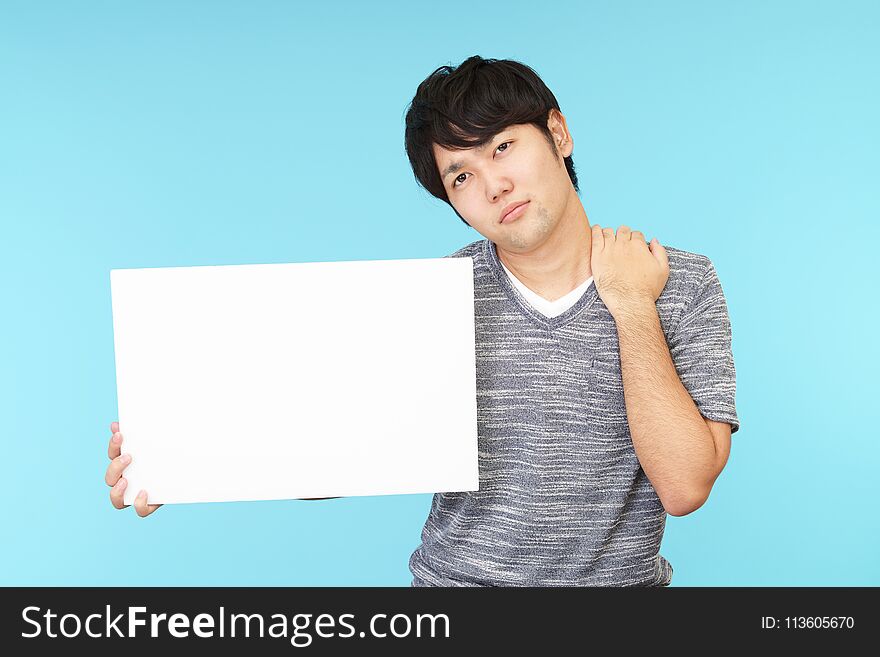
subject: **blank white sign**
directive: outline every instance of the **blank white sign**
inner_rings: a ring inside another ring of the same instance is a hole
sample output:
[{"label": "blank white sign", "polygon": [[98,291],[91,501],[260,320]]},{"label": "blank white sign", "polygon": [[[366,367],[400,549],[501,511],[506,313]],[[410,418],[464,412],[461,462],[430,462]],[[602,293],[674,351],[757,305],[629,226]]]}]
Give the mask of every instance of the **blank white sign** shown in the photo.
[{"label": "blank white sign", "polygon": [[123,501],[130,505],[141,488],[147,490],[149,503],[213,502],[478,490],[478,479],[473,264],[470,258],[421,259],[127,269],[110,271],[120,430],[124,438],[122,452],[133,455],[124,475],[128,482]]}]

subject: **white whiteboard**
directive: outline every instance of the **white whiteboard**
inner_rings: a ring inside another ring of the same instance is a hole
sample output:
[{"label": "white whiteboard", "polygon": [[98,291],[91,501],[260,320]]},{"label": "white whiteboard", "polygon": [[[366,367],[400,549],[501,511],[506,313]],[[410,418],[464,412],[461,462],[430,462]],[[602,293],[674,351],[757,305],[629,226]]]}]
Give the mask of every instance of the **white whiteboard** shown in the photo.
[{"label": "white whiteboard", "polygon": [[147,489],[150,504],[290,499],[294,498],[469,491],[478,490],[473,262],[469,257],[393,260],[123,269],[110,270],[119,419],[123,454],[131,453],[124,502],[131,505],[139,490]]}]

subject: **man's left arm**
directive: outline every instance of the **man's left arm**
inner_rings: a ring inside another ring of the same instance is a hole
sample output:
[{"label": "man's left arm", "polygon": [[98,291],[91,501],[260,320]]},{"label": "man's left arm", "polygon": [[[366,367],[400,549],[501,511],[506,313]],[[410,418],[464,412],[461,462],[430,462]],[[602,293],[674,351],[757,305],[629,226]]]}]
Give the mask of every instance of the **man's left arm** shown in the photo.
[{"label": "man's left arm", "polygon": [[693,512],[707,500],[713,484],[727,462],[731,443],[731,424],[705,419],[680,379],[671,356],[655,304],[630,305],[616,315],[621,367],[628,422],[635,452],[643,469],[669,514],[679,516]]},{"label": "man's left arm", "polygon": [[[666,251],[655,239],[647,246],[643,234],[621,225],[616,236],[613,229],[593,226],[591,263],[598,291],[616,322],[627,415],[634,449],[641,466],[669,514],[683,516],[699,508],[707,499],[713,485],[728,460],[732,433],[739,427],[734,406],[735,378],[726,305],[711,262],[689,307],[680,320],[670,349],[655,304],[667,281],[669,269]],[[726,422],[707,419],[700,410],[706,413]]]}]

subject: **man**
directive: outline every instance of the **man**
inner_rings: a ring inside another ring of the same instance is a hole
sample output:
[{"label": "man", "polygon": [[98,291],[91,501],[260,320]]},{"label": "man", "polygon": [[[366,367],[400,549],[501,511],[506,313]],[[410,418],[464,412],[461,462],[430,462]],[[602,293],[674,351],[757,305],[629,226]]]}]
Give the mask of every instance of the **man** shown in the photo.
[{"label": "man", "polygon": [[[638,230],[591,227],[580,200],[572,157],[573,142],[555,97],[531,69],[517,62],[469,58],[456,69],[442,66],[421,83],[406,117],[406,150],[418,182],[484,237],[447,256],[473,258],[474,274],[480,490],[437,493],[410,564],[414,586],[555,585],[669,585],[673,567],[658,553],[667,514],[686,515],[703,504],[728,457],[731,433],[739,428],[734,402],[735,376],[726,303],[714,267],[707,257],[646,241]],[[106,478],[113,506],[122,510],[127,458],[120,455],[122,439],[118,422],[113,422]],[[144,490],[133,504],[143,518],[162,506],[150,504]]]},{"label": "man", "polygon": [[712,262],[704,256],[661,245],[624,225],[615,230],[590,225],[580,198],[572,159],[573,141],[555,98],[531,68],[517,62],[472,57],[457,67],[440,67],[420,84],[406,116],[406,150],[418,182],[484,237],[446,257],[472,257],[474,271],[480,491],[436,493],[420,542],[410,560],[414,586],[559,586],[563,585],[666,586],[674,569],[659,553],[667,513],[681,517],[702,506],[728,458],[731,434],[740,428],[735,408],[735,375],[726,302]]}]

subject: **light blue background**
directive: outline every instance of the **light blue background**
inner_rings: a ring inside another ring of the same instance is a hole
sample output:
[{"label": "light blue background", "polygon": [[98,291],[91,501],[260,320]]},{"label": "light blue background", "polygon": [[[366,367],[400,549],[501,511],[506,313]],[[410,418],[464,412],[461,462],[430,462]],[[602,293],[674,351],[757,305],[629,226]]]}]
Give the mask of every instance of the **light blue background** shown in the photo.
[{"label": "light blue background", "polygon": [[481,237],[416,185],[403,148],[404,112],[419,82],[438,66],[459,63],[470,55],[516,59],[534,67],[558,98],[575,141],[574,158],[590,223],[634,226],[663,243],[710,256],[718,269],[732,317],[741,431],[734,436],[731,457],[707,504],[689,517],[669,517],[662,552],[675,569],[672,585],[880,585],[876,407],[878,356],[877,252],[880,53],[876,2],[559,2],[543,5],[509,1],[480,3],[344,2],[1,2],[0,11],[0,273],[3,302],[0,482],[3,506],[0,585],[409,585],[408,561],[430,507],[431,495],[379,496],[336,500],[167,505],[147,519],[111,507],[104,478],[110,423],[117,415],[109,272],[113,268],[438,257]]}]

